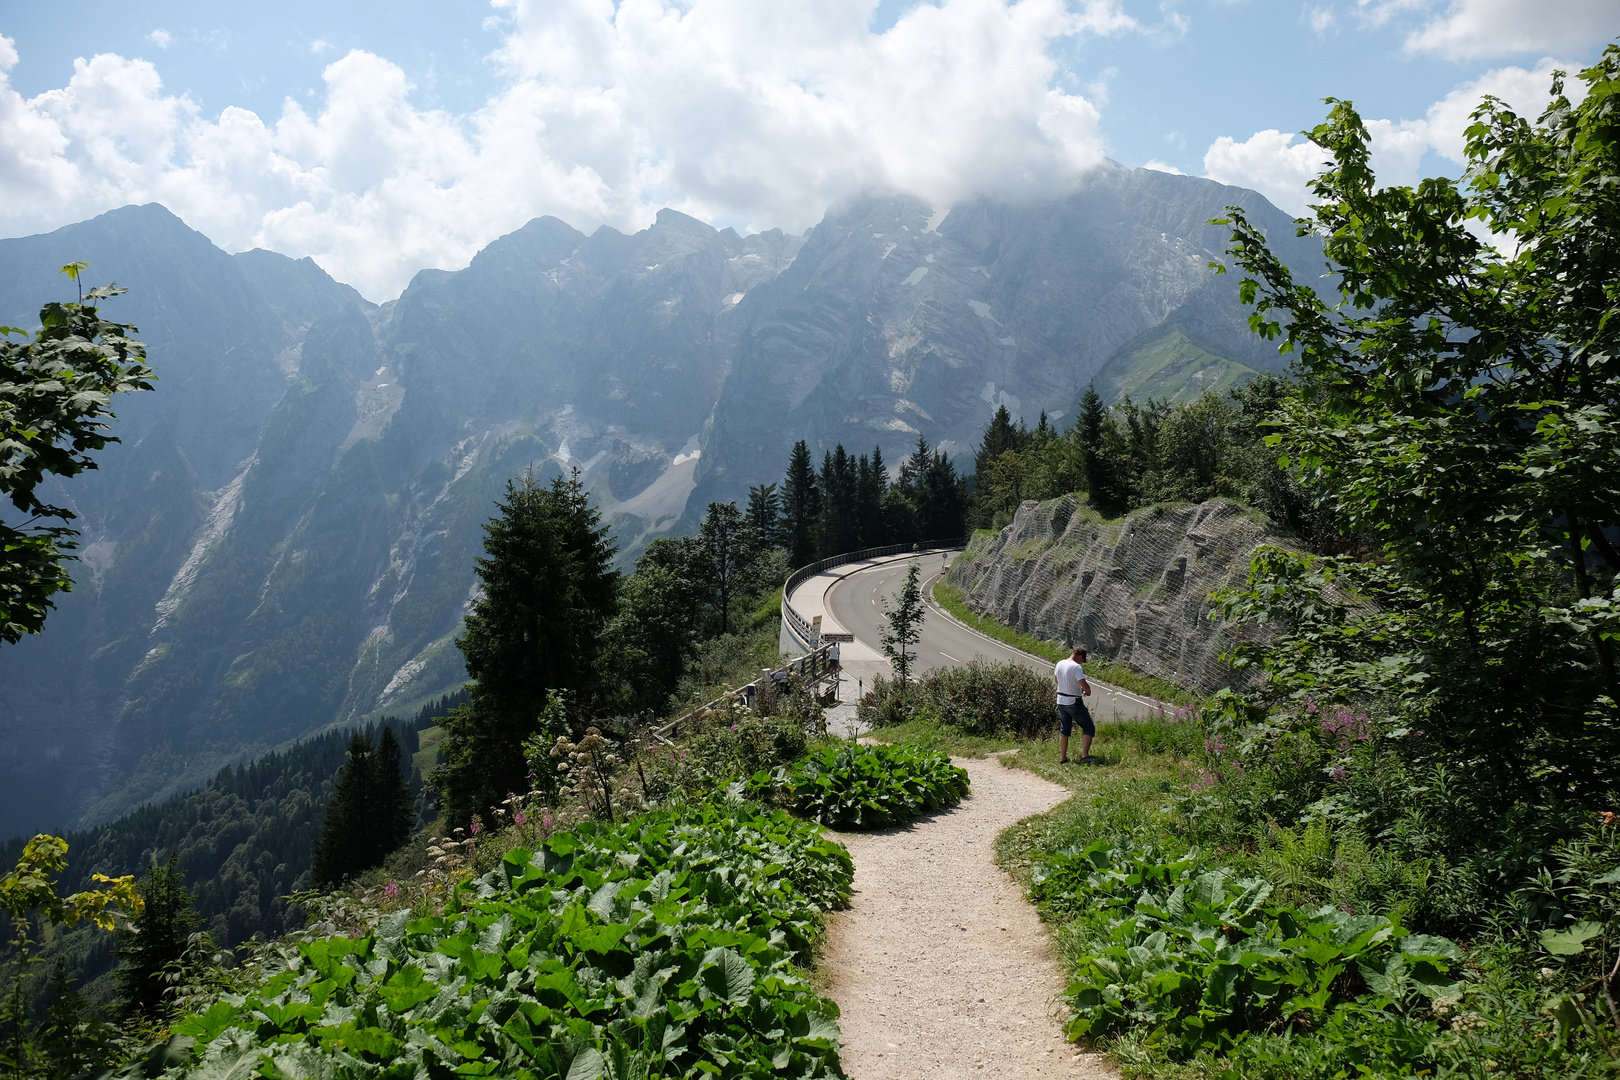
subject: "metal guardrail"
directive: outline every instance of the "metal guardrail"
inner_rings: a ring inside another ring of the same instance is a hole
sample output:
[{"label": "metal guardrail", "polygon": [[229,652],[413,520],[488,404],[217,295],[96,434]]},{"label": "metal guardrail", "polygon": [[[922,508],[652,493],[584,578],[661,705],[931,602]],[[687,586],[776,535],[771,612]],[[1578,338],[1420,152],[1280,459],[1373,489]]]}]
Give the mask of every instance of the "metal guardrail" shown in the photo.
[{"label": "metal guardrail", "polygon": [[[650,733],[653,738],[667,745],[672,745],[671,734],[684,722],[694,719],[715,708],[727,703],[747,704],[745,693],[749,685],[757,685],[757,679],[690,710],[673,720],[652,729]],[[780,673],[786,676],[798,675],[811,677],[812,685],[817,685],[831,673],[825,655],[828,646],[822,644],[805,655],[790,660],[770,672],[771,678]]]},{"label": "metal guardrail", "polygon": [[855,562],[903,553],[961,549],[966,547],[967,538],[960,537],[922,543],[898,544],[867,548],[834,556],[808,564],[789,575],[783,585],[782,617],[795,638],[807,649],[814,649],[817,644],[812,624],[791,606],[791,596],[794,589],[805,580],[825,570]]},{"label": "metal guardrail", "polygon": [[[788,576],[783,587],[782,618],[787,622],[795,638],[808,650],[806,654],[788,661],[771,672],[807,676],[817,683],[829,673],[825,658],[827,646],[817,641],[811,623],[791,607],[790,598],[794,588],[808,578],[830,568],[890,555],[961,549],[966,545],[966,537],[922,543],[898,544],[867,548],[823,559],[800,568]],[[671,721],[650,730],[651,737],[666,744],[671,744],[670,735],[682,724],[726,703],[741,702],[746,688],[746,684],[692,709]]]}]

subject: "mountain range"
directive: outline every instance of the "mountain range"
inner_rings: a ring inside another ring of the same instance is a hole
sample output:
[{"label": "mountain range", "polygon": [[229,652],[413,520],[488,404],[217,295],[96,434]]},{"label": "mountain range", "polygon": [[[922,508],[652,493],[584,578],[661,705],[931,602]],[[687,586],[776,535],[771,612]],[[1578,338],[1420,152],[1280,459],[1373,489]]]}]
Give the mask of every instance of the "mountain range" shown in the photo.
[{"label": "mountain range", "polygon": [[228,255],[159,205],[131,206],[43,235],[0,241],[0,323],[35,326],[40,303],[68,294],[58,267],[85,260],[90,281],[129,287],[103,310],[141,328],[158,389],[116,401],[118,443],[99,454],[100,468],[58,486],[46,497],[74,508],[83,537],[74,593],[60,597],[43,635],[0,649],[0,835],[98,824],[156,797],[196,787],[226,765],[334,725],[413,709],[466,679],[453,640],[472,591],[482,526],[508,481],[529,469],[542,479],[578,467],[629,557],[654,534],[691,529],[709,501],[743,498],[749,486],[780,479],[794,441],[861,452],[878,445],[893,466],[923,437],[965,463],[998,405],[1033,424],[1043,410],[1059,424],[1091,382],[1108,396],[1188,396],[1279,365],[1273,350],[1248,332],[1233,276],[1212,274],[1227,234],[1207,221],[1241,204],[1296,268],[1320,264],[1319,249],[1258,194],[1194,178],[1106,165],[1064,199],[1014,205],[985,199],[942,212],[910,198],[870,196],[835,208],[802,237],[772,231],[743,237],[668,209],[634,236],[603,227],[588,236],[549,216],[495,240],[460,271],[423,270],[398,299],[376,306],[308,260],[257,250]]}]

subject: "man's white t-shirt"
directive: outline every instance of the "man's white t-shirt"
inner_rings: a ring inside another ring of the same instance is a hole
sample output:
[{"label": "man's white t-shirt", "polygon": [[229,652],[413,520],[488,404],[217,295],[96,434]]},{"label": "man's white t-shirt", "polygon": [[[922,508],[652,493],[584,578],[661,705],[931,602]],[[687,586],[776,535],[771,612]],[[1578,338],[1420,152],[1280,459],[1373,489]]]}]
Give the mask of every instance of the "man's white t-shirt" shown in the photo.
[{"label": "man's white t-shirt", "polygon": [[829,645],[826,655],[828,660],[833,663],[838,663],[840,655],[840,646],[835,642]]},{"label": "man's white t-shirt", "polygon": [[1070,705],[1079,700],[1083,693],[1082,681],[1086,678],[1082,665],[1071,657],[1058,662],[1054,672],[1057,691],[1057,703],[1061,705]]}]

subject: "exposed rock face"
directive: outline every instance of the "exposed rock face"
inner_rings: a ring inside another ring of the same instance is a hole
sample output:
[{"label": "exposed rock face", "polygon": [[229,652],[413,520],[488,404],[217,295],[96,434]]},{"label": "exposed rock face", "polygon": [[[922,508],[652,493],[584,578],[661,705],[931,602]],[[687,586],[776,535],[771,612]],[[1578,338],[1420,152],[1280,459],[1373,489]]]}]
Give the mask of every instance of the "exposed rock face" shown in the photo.
[{"label": "exposed rock face", "polygon": [[[736,337],[733,359],[703,454],[694,506],[744,493],[749,485],[779,479],[794,441],[806,438],[816,457],[839,442],[854,453],[880,446],[887,462],[897,463],[922,434],[954,457],[970,456],[992,415],[1002,404],[1033,428],[1041,411],[1061,420],[1100,371],[1140,350],[1152,328],[1171,323],[1194,349],[1255,370],[1279,368],[1275,347],[1252,334],[1237,298],[1237,275],[1215,275],[1208,264],[1223,257],[1229,230],[1206,223],[1232,204],[1242,205],[1271,238],[1279,254],[1310,278],[1322,261],[1315,242],[1298,238],[1290,219],[1253,192],[1209,181],[1107,164],[1093,171],[1074,194],[1048,202],[1016,206],[984,201],[959,206],[939,220],[928,205],[907,198],[865,199],[833,210],[811,233],[789,269],[746,295],[727,329]],[[1147,387],[1159,395],[1180,389],[1160,381]]]},{"label": "exposed rock face", "polygon": [[313,264],[262,251],[228,256],[160,206],[128,207],[48,235],[0,241],[0,322],[34,326],[40,304],[72,289],[56,268],[82,258],[94,282],[116,280],[131,290],[103,307],[112,318],[137,324],[158,376],[157,390],[116,401],[118,444],[97,455],[100,466],[46,496],[78,511],[83,560],[42,635],[0,650],[0,836],[103,820],[150,798],[199,785],[221,766],[331,724],[386,710],[404,713],[467,678],[453,640],[474,584],[473,561],[503,485],[531,466],[542,483],[576,465],[626,545],[679,520],[692,487],[701,438],[728,367],[716,330],[744,293],[788,266],[801,241],[774,231],[744,239],[669,210],[634,237],[604,229],[589,237],[546,217],[493,243],[460,273],[422,272],[399,300],[378,308]]},{"label": "exposed rock face", "polygon": [[92,282],[118,281],[132,291],[105,306],[112,318],[137,324],[159,378],[156,390],[116,402],[119,443],[97,456],[101,467],[46,495],[79,512],[83,561],[40,637],[0,649],[0,836],[101,821],[151,798],[200,784],[221,766],[332,724],[386,711],[401,715],[466,679],[454,639],[472,589],[482,527],[507,481],[531,467],[542,482],[576,466],[629,554],[654,533],[693,525],[710,499],[745,499],[749,485],[781,479],[793,440],[865,451],[878,442],[893,466],[920,435],[964,455],[1000,403],[1026,419],[1065,413],[1097,370],[1173,322],[1177,345],[1154,363],[1213,366],[1197,349],[1257,368],[1277,361],[1245,328],[1234,279],[1209,272],[1225,234],[1205,221],[1241,202],[1297,265],[1311,255],[1282,214],[1254,193],[1201,180],[1108,165],[1065,199],[1017,206],[978,202],[942,215],[908,198],[871,198],[837,209],[803,239],[773,231],[744,238],[668,210],[634,236],[603,228],[588,237],[555,218],[540,218],[492,243],[462,271],[423,271],[398,300],[377,307],[305,261],[259,251],[228,255],[159,206],[130,207],[45,235],[0,241],[0,323],[31,327],[41,302],[68,294],[59,266],[85,259]]},{"label": "exposed rock face", "polygon": [[1091,651],[1204,694],[1233,684],[1233,671],[1219,658],[1241,639],[1239,626],[1211,618],[1210,592],[1244,582],[1252,553],[1260,544],[1288,544],[1262,516],[1221,498],[1200,504],[1150,507],[1107,521],[1072,496],[1057,500],[1023,503],[1012,522],[994,537],[977,536],[954,564],[947,579],[962,588],[971,606],[1034,636],[1082,644]]}]

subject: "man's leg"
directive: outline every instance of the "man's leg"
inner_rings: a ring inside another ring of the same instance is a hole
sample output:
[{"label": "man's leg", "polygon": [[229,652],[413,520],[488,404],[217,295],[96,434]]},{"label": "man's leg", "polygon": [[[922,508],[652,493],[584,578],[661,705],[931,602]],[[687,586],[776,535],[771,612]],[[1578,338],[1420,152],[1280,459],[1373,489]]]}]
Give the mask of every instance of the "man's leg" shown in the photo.
[{"label": "man's leg", "polygon": [[1059,739],[1060,759],[1060,763],[1066,763],[1068,750],[1069,736],[1060,734]]},{"label": "man's leg", "polygon": [[1088,709],[1082,701],[1076,707],[1082,732],[1081,762],[1093,762],[1090,751],[1095,732],[1095,726]]},{"label": "man's leg", "polygon": [[1059,763],[1066,763],[1068,759],[1068,747],[1074,719],[1074,705],[1057,705],[1059,723]]}]

